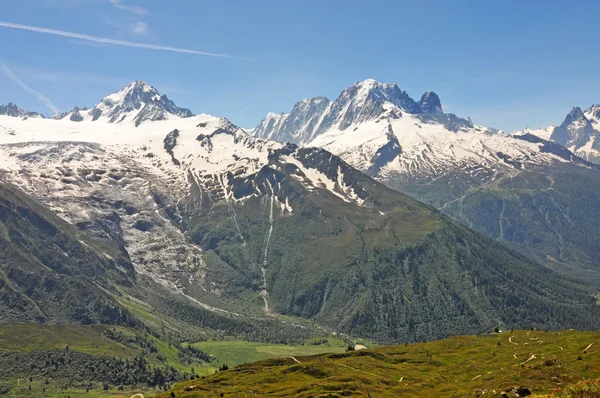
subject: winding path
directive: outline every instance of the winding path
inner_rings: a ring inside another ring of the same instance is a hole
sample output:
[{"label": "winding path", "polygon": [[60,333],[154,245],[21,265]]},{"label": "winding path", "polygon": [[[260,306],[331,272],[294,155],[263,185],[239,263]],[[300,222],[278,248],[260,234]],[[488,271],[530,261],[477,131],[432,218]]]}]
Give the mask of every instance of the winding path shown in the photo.
[{"label": "winding path", "polygon": [[301,362],[294,357],[292,356],[283,356],[278,358],[288,358],[293,360],[297,363],[300,364]]},{"label": "winding path", "polygon": [[535,354],[532,354],[527,360],[519,364],[516,364],[512,366],[515,367],[520,365],[522,366],[532,360],[537,358]]}]

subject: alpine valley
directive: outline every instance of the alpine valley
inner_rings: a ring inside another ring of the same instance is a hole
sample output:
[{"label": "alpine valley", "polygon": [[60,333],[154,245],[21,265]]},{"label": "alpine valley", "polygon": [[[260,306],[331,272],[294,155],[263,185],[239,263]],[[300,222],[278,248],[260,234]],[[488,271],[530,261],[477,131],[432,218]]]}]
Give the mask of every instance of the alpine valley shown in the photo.
[{"label": "alpine valley", "polygon": [[[82,335],[78,325],[97,325],[94,351],[105,337],[147,353],[161,351],[147,360],[169,363],[173,371],[160,377],[137,373],[119,384],[158,378],[157,387],[183,378],[177,371],[195,373],[194,367],[174,368],[173,357],[195,356],[209,364],[211,356],[176,339],[232,338],[263,343],[300,343],[336,337],[395,343],[438,339],[454,335],[490,332],[497,328],[600,329],[600,309],[594,296],[599,290],[594,278],[600,260],[600,168],[553,141],[528,133],[511,136],[444,112],[439,97],[431,91],[415,102],[395,85],[366,80],[344,90],[334,102],[321,97],[298,102],[290,114],[270,114],[251,134],[222,118],[194,114],[139,80],[108,96],[91,108],[77,108],[49,119],[10,103],[0,109],[0,323],[24,322],[53,325],[73,323],[72,336]],[[91,372],[99,383],[111,379],[111,373]],[[48,366],[39,377],[58,377]],[[138,356],[131,369],[146,369]],[[99,368],[126,366],[120,361]]]}]

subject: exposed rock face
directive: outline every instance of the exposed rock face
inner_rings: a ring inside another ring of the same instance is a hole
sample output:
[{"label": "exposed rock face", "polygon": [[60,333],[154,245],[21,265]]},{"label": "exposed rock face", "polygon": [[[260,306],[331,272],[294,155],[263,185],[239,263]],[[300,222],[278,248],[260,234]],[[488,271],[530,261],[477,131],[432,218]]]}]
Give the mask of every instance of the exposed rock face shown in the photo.
[{"label": "exposed rock face", "polygon": [[435,93],[430,91],[423,94],[419,102],[419,105],[423,113],[443,113],[441,102],[439,96]]},{"label": "exposed rock face", "polygon": [[69,119],[72,121],[76,122],[80,122],[84,120],[83,117],[80,112],[79,108],[75,107],[75,108],[71,114]]},{"label": "exposed rock face", "polygon": [[13,117],[19,117],[23,118],[28,117],[44,117],[38,113],[34,112],[29,112],[24,110],[20,108],[15,104],[10,102],[6,105],[0,105],[0,115],[3,115]]},{"label": "exposed rock face", "polygon": [[323,97],[315,97],[297,102],[289,114],[276,114],[272,113],[268,114],[264,121],[257,128],[254,135],[258,137],[272,139],[282,142],[292,142],[297,143],[310,141],[315,135],[323,118],[331,105],[331,101]]}]

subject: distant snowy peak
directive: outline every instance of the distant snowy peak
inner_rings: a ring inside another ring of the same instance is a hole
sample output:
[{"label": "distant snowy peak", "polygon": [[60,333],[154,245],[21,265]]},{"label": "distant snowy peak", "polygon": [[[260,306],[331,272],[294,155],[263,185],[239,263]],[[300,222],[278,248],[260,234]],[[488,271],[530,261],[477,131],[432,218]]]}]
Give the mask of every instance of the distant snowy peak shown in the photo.
[{"label": "distant snowy peak", "polygon": [[398,117],[404,111],[408,113],[419,113],[420,109],[418,105],[407,93],[403,91],[394,83],[388,84],[375,81],[371,79],[367,79],[343,90],[339,97],[333,102],[330,112],[324,119],[320,127],[321,132],[334,128],[344,130],[353,124],[357,124],[376,119],[391,108],[397,108],[395,113]]},{"label": "distant snowy peak", "polygon": [[52,117],[52,119],[58,120],[67,119],[75,122],[79,122],[84,120],[84,116],[82,114],[83,111],[84,113],[90,109],[86,108],[80,109],[79,107],[75,106],[71,111],[59,113]]},{"label": "distant snowy peak", "polygon": [[143,81],[138,80],[129,84],[120,90],[106,97],[90,111],[93,121],[105,116],[110,123],[117,123],[125,121],[133,121],[137,127],[145,121],[149,121],[166,120],[172,117],[183,118],[194,116],[190,110],[179,107],[165,95],[160,95],[158,90]]},{"label": "distant snowy peak", "polygon": [[81,109],[76,107],[71,111],[56,115],[54,119],[68,119],[75,122],[104,120],[110,123],[130,122],[137,126],[146,121],[168,120],[175,118],[187,118],[195,115],[188,109],[179,107],[165,95],[161,95],[158,90],[145,82],[138,80],[107,96],[90,110],[86,108]]},{"label": "distant snowy peak", "polygon": [[584,111],[579,107],[573,107],[560,125],[536,129],[527,129],[515,133],[515,135],[523,135],[528,133],[546,139],[551,140],[565,147],[580,157],[595,163],[600,163],[600,105],[593,105]]},{"label": "distant snowy peak", "polygon": [[600,131],[600,104],[595,104],[597,105],[593,105],[584,112],[584,114],[589,121],[590,121],[592,125],[596,130]]},{"label": "distant snowy peak", "polygon": [[266,116],[261,122],[254,130],[254,136],[268,139],[272,139],[273,135],[279,133],[282,129],[282,125],[285,120],[289,115],[284,113],[278,114],[273,112],[269,112]]},{"label": "distant snowy peak", "polygon": [[296,103],[289,114],[284,113],[278,114],[270,112],[256,129],[254,135],[258,137],[282,142],[305,143],[311,140],[314,136],[325,114],[329,109],[331,105],[331,101],[324,97],[316,97],[314,98],[304,99]]},{"label": "distant snowy peak", "polygon": [[10,102],[6,105],[0,105],[0,115],[14,117],[26,118],[31,117],[44,117],[40,114],[35,112],[29,112],[24,110],[20,108],[15,104]]},{"label": "distant snowy peak", "polygon": [[574,107],[565,118],[563,122],[553,130],[550,139],[566,147],[578,155],[588,160],[595,162],[600,162],[600,134],[597,116],[598,114],[598,106],[593,106],[584,112],[578,107]]},{"label": "distant snowy peak", "polygon": [[407,93],[403,91],[394,83],[389,84],[376,81],[372,79],[368,79],[356,83],[352,86],[347,88],[341,93],[336,102],[346,103],[351,102],[354,108],[359,108],[370,107],[370,105],[377,105],[388,102],[401,108],[405,111],[411,113],[419,113],[419,106]]},{"label": "distant snowy peak", "polygon": [[550,137],[556,127],[555,125],[551,125],[547,127],[541,127],[536,129],[528,128],[518,131],[513,134],[516,136],[521,136],[529,134],[539,137],[546,140],[550,140]]},{"label": "distant snowy peak", "polygon": [[395,83],[384,83],[371,79],[367,79],[356,83],[342,91],[335,101],[331,101],[323,97],[318,97],[302,100],[297,103],[289,114],[284,113],[280,114],[269,113],[257,128],[255,134],[259,137],[271,139],[282,142],[291,142],[304,146],[329,130],[338,130],[342,131],[367,122],[379,119],[399,119],[405,113],[419,116],[424,123],[435,122],[447,125],[450,129],[455,130],[465,127],[473,127],[472,122],[457,117],[451,114],[444,114],[439,96],[431,91],[424,93],[419,102],[414,101],[406,92],[401,90]]},{"label": "distant snowy peak", "polygon": [[[403,183],[428,182],[441,178],[457,178],[462,181],[476,181],[480,183],[518,174],[523,168],[540,167],[580,161],[572,153],[556,144],[536,137],[527,131],[515,136],[508,135],[499,130],[474,124],[472,120],[462,118],[450,113],[444,113],[440,97],[433,91],[425,92],[417,102],[393,83],[389,84],[367,79],[344,89],[335,101],[329,101],[323,97],[299,101],[289,114],[269,114],[257,129],[257,136],[279,141],[293,142],[305,148],[322,148],[340,157],[350,165],[391,186],[398,186]],[[573,120],[585,119],[580,110],[571,115]]]},{"label": "distant snowy peak", "polygon": [[588,134],[593,130],[590,121],[585,116],[580,107],[574,107],[565,118],[563,122],[553,131],[551,138],[558,143],[564,146],[577,145],[581,140],[586,138],[584,136]]}]

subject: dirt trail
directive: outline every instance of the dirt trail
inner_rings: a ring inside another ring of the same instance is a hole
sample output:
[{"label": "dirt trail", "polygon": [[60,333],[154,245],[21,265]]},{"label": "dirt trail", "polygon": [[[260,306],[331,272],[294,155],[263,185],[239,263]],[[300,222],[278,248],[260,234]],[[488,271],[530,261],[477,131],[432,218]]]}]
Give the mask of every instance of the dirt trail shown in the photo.
[{"label": "dirt trail", "polygon": [[457,198],[450,201],[446,203],[442,206],[438,209],[440,210],[442,210],[448,205],[461,200],[463,199],[468,195],[464,195],[462,196]]},{"label": "dirt trail", "polygon": [[592,343],[588,345],[583,351],[587,351],[594,343]]},{"label": "dirt trail", "polygon": [[508,340],[509,340],[510,343],[514,345],[518,345],[518,343],[512,341],[512,340],[514,336],[510,336]]},{"label": "dirt trail", "polygon": [[535,354],[532,354],[527,360],[519,364],[516,364],[512,366],[515,367],[519,365],[523,366],[525,364],[532,360],[537,358]]},{"label": "dirt trail", "polygon": [[300,364],[301,362],[294,357],[292,356],[283,356],[278,358],[288,358],[293,360],[297,363]]}]

